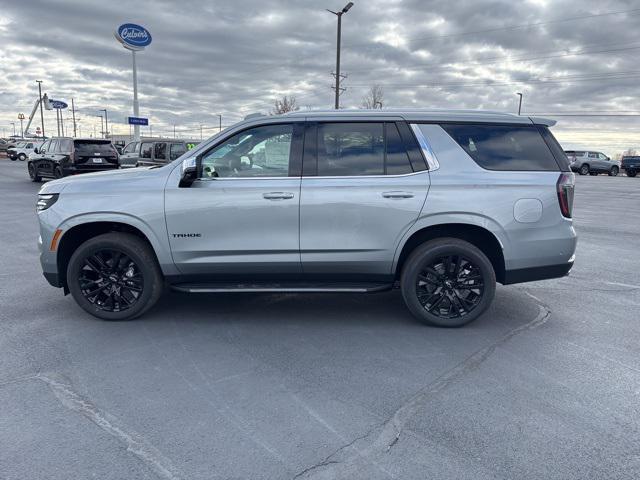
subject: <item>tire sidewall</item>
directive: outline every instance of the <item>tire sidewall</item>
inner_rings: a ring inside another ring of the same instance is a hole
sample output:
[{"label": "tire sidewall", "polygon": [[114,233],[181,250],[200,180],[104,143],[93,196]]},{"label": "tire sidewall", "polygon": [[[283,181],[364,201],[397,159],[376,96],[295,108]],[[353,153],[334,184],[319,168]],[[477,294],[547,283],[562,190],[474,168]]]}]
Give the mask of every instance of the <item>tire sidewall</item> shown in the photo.
[{"label": "tire sidewall", "polygon": [[27,157],[26,156],[26,155],[21,153],[21,154],[17,155],[19,156],[17,157],[19,161],[25,161]]},{"label": "tire sidewall", "polygon": [[619,172],[618,168],[616,167],[612,167],[612,169],[610,171],[610,175],[613,176],[617,176]]},{"label": "tire sidewall", "polygon": [[[401,277],[401,288],[403,297],[410,311],[419,319],[425,323],[436,326],[453,328],[465,325],[478,318],[491,304],[495,294],[496,282],[493,267],[487,257],[476,247],[465,241],[455,239],[430,241],[417,248],[409,257],[404,265]],[[451,319],[442,318],[428,312],[420,303],[417,297],[416,288],[417,276],[424,267],[437,258],[452,254],[465,256],[481,269],[485,288],[481,301],[473,311],[464,316]]]},{"label": "tire sidewall", "polygon": [[[151,302],[155,303],[154,296],[154,288],[157,288],[155,277],[157,273],[154,268],[158,268],[157,265],[151,264],[146,256],[138,251],[140,246],[132,245],[130,241],[116,241],[105,237],[113,235],[106,234],[87,241],[76,250],[70,259],[67,270],[67,283],[71,294],[80,307],[92,315],[105,320],[115,321],[132,319],[142,314],[153,305],[147,305]],[[120,250],[133,260],[143,276],[143,293],[132,308],[119,312],[108,312],[100,309],[94,305],[82,295],[78,281],[79,272],[82,267],[84,259],[96,252],[107,249]]]},{"label": "tire sidewall", "polygon": [[[582,165],[579,170],[579,174],[582,175],[586,175],[589,173],[589,169],[588,165]],[[586,170],[585,172],[585,168],[586,166]]]}]

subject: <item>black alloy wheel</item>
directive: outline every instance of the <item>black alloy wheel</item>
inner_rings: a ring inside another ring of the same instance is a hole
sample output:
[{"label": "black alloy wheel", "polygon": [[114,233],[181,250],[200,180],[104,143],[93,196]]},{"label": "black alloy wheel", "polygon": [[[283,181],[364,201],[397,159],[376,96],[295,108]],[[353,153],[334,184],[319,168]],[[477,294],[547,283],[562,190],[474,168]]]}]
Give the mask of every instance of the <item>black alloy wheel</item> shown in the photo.
[{"label": "black alloy wheel", "polygon": [[480,316],[491,304],[495,295],[496,279],[494,268],[486,254],[474,245],[462,239],[445,237],[427,241],[415,248],[407,258],[403,265],[400,277],[400,287],[405,304],[414,316],[426,324],[444,327],[459,327],[471,322]]},{"label": "black alloy wheel", "polygon": [[77,280],[82,294],[86,300],[100,310],[107,312],[121,312],[132,308],[141,297],[144,287],[144,280],[140,269],[133,260],[122,251],[113,249],[104,249],[96,252],[85,258]]},{"label": "black alloy wheel", "polygon": [[462,317],[469,314],[480,304],[484,291],[483,275],[479,267],[463,255],[450,255],[443,257],[438,257],[421,269],[416,281],[416,294],[421,305],[431,314],[444,319],[450,319]]},{"label": "black alloy wheel", "polygon": [[79,306],[92,315],[105,320],[128,320],[138,317],[155,305],[164,289],[164,279],[153,248],[145,239],[131,233],[119,232],[111,232],[91,238],[80,245],[73,253],[66,270],[66,281],[70,292]]}]

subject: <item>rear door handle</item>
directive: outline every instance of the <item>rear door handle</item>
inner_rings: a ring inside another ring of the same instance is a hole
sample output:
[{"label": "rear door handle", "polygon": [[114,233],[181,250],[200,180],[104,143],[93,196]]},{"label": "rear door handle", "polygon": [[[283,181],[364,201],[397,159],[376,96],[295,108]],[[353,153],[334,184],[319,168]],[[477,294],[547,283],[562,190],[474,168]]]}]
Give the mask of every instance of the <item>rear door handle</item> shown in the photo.
[{"label": "rear door handle", "polygon": [[289,192],[269,192],[263,194],[263,198],[270,200],[279,200],[290,199],[294,198],[294,194]]},{"label": "rear door handle", "polygon": [[383,192],[382,195],[385,198],[396,199],[411,198],[415,196],[412,192],[400,191],[391,191],[387,192]]}]

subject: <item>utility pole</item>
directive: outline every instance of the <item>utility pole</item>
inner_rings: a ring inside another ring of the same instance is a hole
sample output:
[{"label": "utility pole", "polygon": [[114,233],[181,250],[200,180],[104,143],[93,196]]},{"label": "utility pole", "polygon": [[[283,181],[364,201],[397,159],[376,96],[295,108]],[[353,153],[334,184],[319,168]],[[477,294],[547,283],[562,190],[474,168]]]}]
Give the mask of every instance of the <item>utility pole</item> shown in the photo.
[{"label": "utility pole", "polygon": [[9,122],[12,124],[13,128],[13,135],[15,138],[16,134],[16,129],[15,122]]},{"label": "utility pole", "polygon": [[109,137],[108,120],[108,116],[107,111],[106,109],[102,109],[100,110],[104,112],[105,124],[105,137],[103,138],[107,138]]},{"label": "utility pole", "polygon": [[341,91],[340,84],[341,77],[340,70],[340,60],[341,38],[341,23],[342,15],[348,12],[354,4],[350,1],[341,11],[337,12],[332,11],[327,9],[329,12],[337,16],[337,28],[336,61],[335,84],[335,110],[339,109],[339,99]]},{"label": "utility pole", "polygon": [[201,124],[199,125],[200,129],[200,139],[202,142],[203,138],[203,125]]},{"label": "utility pole", "polygon": [[175,140],[176,136],[176,126],[174,123],[173,128],[173,137]]},{"label": "utility pole", "polygon": [[76,137],[77,135],[77,128],[76,124],[75,111],[74,100],[72,97],[71,101],[72,105],[72,109],[73,127],[73,136]]},{"label": "utility pole", "polygon": [[21,138],[24,138],[23,121],[25,119],[25,115],[23,113],[19,113],[18,116],[18,118],[20,121],[21,134]]},{"label": "utility pole", "polygon": [[105,138],[104,133],[104,119],[102,115],[101,114],[96,116],[97,118],[98,116],[101,120],[101,132],[102,138]]},{"label": "utility pole", "polygon": [[38,80],[35,81],[38,83],[39,95],[40,112],[41,116],[42,137],[44,140],[45,136],[44,121],[43,111],[42,96],[41,87],[42,81]]},{"label": "utility pole", "polygon": [[222,115],[220,114],[216,115],[219,117],[219,132],[223,131],[222,130]]},{"label": "utility pole", "polygon": [[523,96],[523,94],[519,92],[518,92],[515,94],[519,96],[519,97],[518,115],[521,115],[521,111]]}]

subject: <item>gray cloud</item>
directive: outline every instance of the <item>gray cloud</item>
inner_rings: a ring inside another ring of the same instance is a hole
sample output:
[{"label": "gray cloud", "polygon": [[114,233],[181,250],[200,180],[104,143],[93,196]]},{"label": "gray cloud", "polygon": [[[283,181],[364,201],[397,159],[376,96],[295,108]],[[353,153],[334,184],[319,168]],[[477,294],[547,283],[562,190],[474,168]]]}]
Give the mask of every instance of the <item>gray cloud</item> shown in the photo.
[{"label": "gray cloud", "polygon": [[[332,107],[331,74],[335,59],[335,18],[323,8],[339,9],[344,2],[254,0],[218,1],[61,1],[37,0],[4,4],[0,28],[0,60],[4,68],[0,80],[0,126],[8,133],[19,112],[29,113],[37,92],[35,80],[40,78],[51,97],[75,99],[84,133],[92,132],[99,109],[108,107],[115,134],[130,131],[123,121],[131,110],[131,57],[113,38],[113,30],[123,22],[141,23],[153,33],[153,44],[138,56],[141,115],[150,116],[155,133],[172,134],[174,124],[179,133],[198,136],[200,123],[211,134],[221,112],[227,125],[253,111],[269,111],[275,98],[285,94],[296,96],[300,105],[323,109]],[[387,107],[486,108],[513,111],[517,108],[516,90],[523,92],[525,113],[632,111],[640,77],[638,27],[640,7],[635,1],[557,0],[460,0],[453,2],[414,0],[360,0],[344,18],[342,70],[347,74],[344,107],[357,107],[370,84],[382,84]],[[640,147],[640,117],[561,117],[555,133],[567,147],[583,145],[613,153],[626,147]],[[52,132],[56,116],[49,114],[46,127]]]}]

